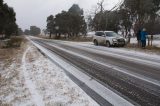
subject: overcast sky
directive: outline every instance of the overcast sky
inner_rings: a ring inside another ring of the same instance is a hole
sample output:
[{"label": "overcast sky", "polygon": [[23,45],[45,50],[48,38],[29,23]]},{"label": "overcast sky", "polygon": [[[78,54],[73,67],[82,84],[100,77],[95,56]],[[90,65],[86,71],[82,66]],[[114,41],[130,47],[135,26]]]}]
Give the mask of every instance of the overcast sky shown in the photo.
[{"label": "overcast sky", "polygon": [[[16,13],[17,23],[23,30],[25,29],[29,29],[30,26],[33,25],[40,27],[42,29],[46,28],[46,22],[47,16],[52,15],[50,14],[54,15],[61,12],[62,10],[66,10],[67,11],[74,3],[79,4],[80,8],[84,8],[83,9],[85,13],[90,13],[87,11],[89,11],[93,10],[96,5],[98,1],[99,0],[5,0],[3,1],[9,5],[9,6],[13,7]],[[105,1],[104,5],[105,9],[110,9],[121,0],[103,0]]]}]

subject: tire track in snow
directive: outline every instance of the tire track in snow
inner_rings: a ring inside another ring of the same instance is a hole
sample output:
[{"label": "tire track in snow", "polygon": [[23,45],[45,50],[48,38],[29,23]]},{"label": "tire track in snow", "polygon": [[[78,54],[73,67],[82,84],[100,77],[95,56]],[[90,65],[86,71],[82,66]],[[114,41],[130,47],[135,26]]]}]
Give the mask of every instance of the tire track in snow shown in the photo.
[{"label": "tire track in snow", "polygon": [[31,94],[33,101],[34,102],[36,106],[45,106],[45,104],[42,97],[41,98],[41,94],[40,96],[38,92],[36,89],[36,87],[32,81],[30,80],[29,75],[27,72],[26,64],[26,60],[25,60],[27,52],[31,49],[29,48],[31,47],[27,48],[23,55],[22,60],[22,66],[23,74],[25,79],[25,83],[29,90]]}]

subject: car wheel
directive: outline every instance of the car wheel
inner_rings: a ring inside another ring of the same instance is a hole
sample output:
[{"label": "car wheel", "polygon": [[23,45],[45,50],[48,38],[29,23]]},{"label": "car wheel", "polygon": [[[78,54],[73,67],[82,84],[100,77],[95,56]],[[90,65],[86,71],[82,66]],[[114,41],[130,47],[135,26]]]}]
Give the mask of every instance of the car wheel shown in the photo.
[{"label": "car wheel", "polygon": [[110,47],[110,42],[108,41],[106,41],[106,47]]},{"label": "car wheel", "polygon": [[98,44],[97,40],[94,40],[94,45],[98,46]]}]

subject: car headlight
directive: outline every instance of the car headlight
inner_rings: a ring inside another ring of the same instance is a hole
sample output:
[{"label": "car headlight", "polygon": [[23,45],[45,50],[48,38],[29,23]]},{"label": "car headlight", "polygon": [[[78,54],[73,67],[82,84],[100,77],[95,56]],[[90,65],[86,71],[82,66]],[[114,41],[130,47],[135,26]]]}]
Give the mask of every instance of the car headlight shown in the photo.
[{"label": "car headlight", "polygon": [[112,41],[116,42],[118,40],[116,39],[112,39]]}]

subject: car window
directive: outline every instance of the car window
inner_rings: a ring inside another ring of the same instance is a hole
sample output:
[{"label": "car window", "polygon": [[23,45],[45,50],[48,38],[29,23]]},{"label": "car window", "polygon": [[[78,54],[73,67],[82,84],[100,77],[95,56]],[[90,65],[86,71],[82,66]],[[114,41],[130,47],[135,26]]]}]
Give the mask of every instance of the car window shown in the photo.
[{"label": "car window", "polygon": [[94,35],[101,36],[105,34],[102,32],[96,32],[96,34]]},{"label": "car window", "polygon": [[120,35],[114,32],[106,32],[106,34],[105,32],[106,36],[111,37],[120,37]]},{"label": "car window", "polygon": [[96,32],[95,35],[98,36],[98,32]]}]

